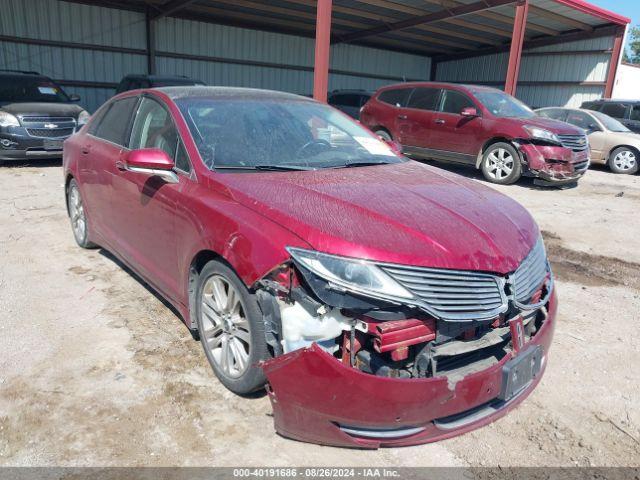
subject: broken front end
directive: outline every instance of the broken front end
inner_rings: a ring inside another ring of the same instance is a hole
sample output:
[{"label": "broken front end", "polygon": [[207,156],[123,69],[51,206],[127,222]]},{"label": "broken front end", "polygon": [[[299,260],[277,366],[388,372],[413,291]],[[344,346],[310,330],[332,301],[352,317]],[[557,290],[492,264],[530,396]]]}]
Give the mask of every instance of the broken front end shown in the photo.
[{"label": "broken front end", "polygon": [[462,270],[436,269],[363,261],[298,249],[289,249],[293,261],[278,268],[258,283],[256,291],[265,320],[267,340],[275,357],[262,365],[267,378],[276,429],[283,436],[314,443],[361,448],[420,444],[453,436],[494,421],[523,400],[534,388],[542,376],[553,331],[557,306],[552,276],[541,239],[516,270],[507,276]]}]

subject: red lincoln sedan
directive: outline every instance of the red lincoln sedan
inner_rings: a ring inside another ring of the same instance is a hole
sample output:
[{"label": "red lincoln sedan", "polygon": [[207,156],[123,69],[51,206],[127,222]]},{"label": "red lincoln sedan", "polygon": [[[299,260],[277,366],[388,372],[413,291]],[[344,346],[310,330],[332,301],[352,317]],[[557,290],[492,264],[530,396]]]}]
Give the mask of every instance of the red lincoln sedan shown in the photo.
[{"label": "red lincoln sedan", "polygon": [[486,186],[402,157],[385,142],[337,110],[304,97],[260,90],[205,87],[171,87],[122,93],[106,103],[79,132],[64,143],[64,168],[67,205],[75,239],[82,248],[102,246],[128,265],[174,305],[201,343],[216,376],[231,391],[242,395],[266,387],[273,406],[276,431],[285,436],[309,442],[361,448],[417,444],[448,437],[479,427],[501,416],[524,399],[541,380],[552,336],[557,306],[552,275],[538,227],[522,206]]}]

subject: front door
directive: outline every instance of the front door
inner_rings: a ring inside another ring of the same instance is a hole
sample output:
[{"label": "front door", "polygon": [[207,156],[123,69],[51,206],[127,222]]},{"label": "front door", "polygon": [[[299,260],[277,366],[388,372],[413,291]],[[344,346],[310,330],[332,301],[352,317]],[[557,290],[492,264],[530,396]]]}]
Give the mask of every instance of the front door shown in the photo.
[{"label": "front door", "polygon": [[475,164],[477,157],[483,146],[482,124],[483,120],[481,117],[468,117],[460,115],[464,108],[475,108],[479,114],[480,110],[471,99],[462,93],[454,90],[445,89],[439,102],[438,111],[434,114],[433,131],[430,142],[432,148],[438,150],[443,158],[450,160],[464,163]]},{"label": "front door", "polygon": [[[156,288],[171,298],[176,299],[180,296],[175,225],[176,206],[180,201],[188,176],[180,174],[178,183],[168,183],[156,176],[128,171],[120,167],[115,175],[113,183],[113,208],[116,226],[120,232],[118,250],[150,280]],[[178,135],[169,111],[157,101],[149,97],[143,97],[134,120],[128,147],[123,154],[131,150],[149,148],[157,148],[163,150],[175,161],[178,148]]]}]

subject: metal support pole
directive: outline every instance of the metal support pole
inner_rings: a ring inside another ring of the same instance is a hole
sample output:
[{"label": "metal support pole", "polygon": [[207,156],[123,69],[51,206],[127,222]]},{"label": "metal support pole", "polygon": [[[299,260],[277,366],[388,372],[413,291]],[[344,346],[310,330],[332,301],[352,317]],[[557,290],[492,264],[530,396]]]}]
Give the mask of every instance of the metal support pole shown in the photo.
[{"label": "metal support pole", "polygon": [[608,71],[604,95],[604,98],[611,98],[613,93],[614,86],[618,67],[623,49],[624,30],[620,29],[615,35]]},{"label": "metal support pole", "polygon": [[318,0],[317,4],[316,23],[315,53],[314,64],[314,77],[313,96],[315,100],[326,103],[327,99],[328,83],[331,22],[332,0]]},{"label": "metal support pole", "polygon": [[147,73],[151,75],[156,73],[156,43],[155,39],[156,21],[152,18],[148,9],[147,10],[145,18],[147,51]]},{"label": "metal support pole", "polygon": [[508,67],[505,85],[505,92],[511,95],[515,95],[522,56],[522,52],[526,28],[529,3],[528,0],[523,0],[516,5],[516,9],[510,51]]}]

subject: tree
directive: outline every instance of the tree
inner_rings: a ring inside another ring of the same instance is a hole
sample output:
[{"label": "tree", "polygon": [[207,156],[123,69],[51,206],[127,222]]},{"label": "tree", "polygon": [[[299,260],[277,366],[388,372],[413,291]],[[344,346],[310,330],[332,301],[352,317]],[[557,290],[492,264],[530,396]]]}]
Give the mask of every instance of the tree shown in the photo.
[{"label": "tree", "polygon": [[629,63],[640,64],[640,26],[632,27],[629,33],[629,42],[628,51],[629,52],[625,51],[624,61],[628,61]]}]

